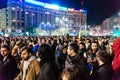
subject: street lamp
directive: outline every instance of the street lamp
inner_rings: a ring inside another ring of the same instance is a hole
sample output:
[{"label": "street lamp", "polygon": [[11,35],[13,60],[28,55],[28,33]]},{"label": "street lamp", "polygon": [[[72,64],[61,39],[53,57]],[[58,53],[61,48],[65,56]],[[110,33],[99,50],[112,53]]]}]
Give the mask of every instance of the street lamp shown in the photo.
[{"label": "street lamp", "polygon": [[119,18],[120,16],[120,11],[118,14]]}]

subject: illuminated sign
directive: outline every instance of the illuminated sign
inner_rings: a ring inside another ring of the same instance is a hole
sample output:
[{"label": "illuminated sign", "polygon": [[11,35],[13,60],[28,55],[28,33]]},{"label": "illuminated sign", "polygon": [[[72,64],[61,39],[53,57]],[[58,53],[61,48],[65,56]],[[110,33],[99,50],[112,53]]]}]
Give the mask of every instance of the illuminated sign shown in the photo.
[{"label": "illuminated sign", "polygon": [[65,7],[59,7],[59,10],[67,11],[68,9]]},{"label": "illuminated sign", "polygon": [[51,8],[51,4],[45,3],[44,7],[47,8]]},{"label": "illuminated sign", "polygon": [[33,4],[40,6],[43,6],[43,8],[45,4],[42,2],[40,2],[32,0],[24,0],[27,2]]},{"label": "illuminated sign", "polygon": [[74,8],[68,8],[68,11],[74,11]]},{"label": "illuminated sign", "polygon": [[59,5],[51,4],[45,3],[44,7],[47,8],[52,9],[59,10]]},{"label": "illuminated sign", "polygon": [[60,10],[59,9],[60,6],[59,5],[52,4],[52,9]]},{"label": "illuminated sign", "polygon": [[[50,4],[41,2],[34,0],[25,0],[25,2],[33,4],[47,8],[56,10],[67,11],[74,11],[74,8],[61,7],[61,6],[54,4]],[[82,12],[87,13],[87,11],[82,9],[79,10]]]}]

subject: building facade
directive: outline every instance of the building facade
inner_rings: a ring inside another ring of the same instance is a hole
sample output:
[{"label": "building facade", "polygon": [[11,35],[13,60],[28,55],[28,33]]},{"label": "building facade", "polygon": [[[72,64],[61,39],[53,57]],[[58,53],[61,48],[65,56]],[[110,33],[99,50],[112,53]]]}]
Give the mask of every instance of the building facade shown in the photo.
[{"label": "building facade", "polygon": [[8,4],[7,8],[1,9],[0,12],[0,28],[3,29],[12,31],[13,30],[17,30],[26,31],[28,28],[33,27],[38,27],[42,25],[50,25],[54,27],[60,28],[63,27],[70,28],[70,30],[76,30],[78,32],[80,30],[84,30],[87,23],[87,13],[86,11],[81,9],[79,10],[75,10],[72,8],[68,8],[62,7],[55,5],[39,2],[38,2],[34,0],[24,0],[26,1],[18,0],[8,0]]}]

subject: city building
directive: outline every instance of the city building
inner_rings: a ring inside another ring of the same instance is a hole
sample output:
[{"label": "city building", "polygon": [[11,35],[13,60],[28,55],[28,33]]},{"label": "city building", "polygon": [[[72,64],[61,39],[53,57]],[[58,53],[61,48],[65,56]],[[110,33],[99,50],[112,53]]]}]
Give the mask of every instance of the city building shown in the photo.
[{"label": "city building", "polygon": [[41,27],[39,26],[45,27],[49,26],[50,28],[48,29],[54,29],[50,27],[59,28],[60,28],[64,27],[69,28],[72,33],[73,29],[74,31],[79,32],[81,30],[82,30],[86,29],[87,21],[87,11],[82,9],[78,10],[73,9],[75,8],[71,8],[63,7],[58,5],[45,3],[36,1],[37,0],[8,0],[8,4],[7,8],[1,9],[0,10],[0,28],[4,30],[9,32],[10,31],[14,31],[21,32],[21,31],[25,32],[27,29],[35,27]]},{"label": "city building", "polygon": [[109,33],[107,34],[112,33],[117,29],[120,29],[120,17],[116,16],[118,17],[115,16],[113,16],[104,20],[101,26],[101,28],[104,34],[105,33]]}]

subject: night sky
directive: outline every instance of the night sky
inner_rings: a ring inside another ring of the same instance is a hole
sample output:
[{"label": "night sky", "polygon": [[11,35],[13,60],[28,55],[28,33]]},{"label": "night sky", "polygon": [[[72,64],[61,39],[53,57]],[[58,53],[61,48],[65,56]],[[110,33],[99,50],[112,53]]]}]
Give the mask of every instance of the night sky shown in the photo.
[{"label": "night sky", "polygon": [[[101,24],[104,19],[109,17],[112,16],[117,15],[117,14],[120,10],[120,0],[38,0],[38,1],[50,3],[55,3],[60,5],[63,6],[71,8],[79,9],[82,8],[86,9],[88,12],[88,24]],[[0,0],[0,7],[3,6],[3,2],[4,3],[8,0]],[[82,3],[84,5],[81,5],[81,1]]]},{"label": "night sky", "polygon": [[[87,10],[88,12],[88,24],[101,24],[102,22],[105,18],[109,18],[111,16],[117,15],[117,14],[120,10],[120,0],[39,0],[40,1],[52,3],[57,3],[55,4],[59,3],[60,5],[72,8],[78,9],[83,8]],[[82,6],[81,3],[82,2],[84,1],[84,3]]]}]

